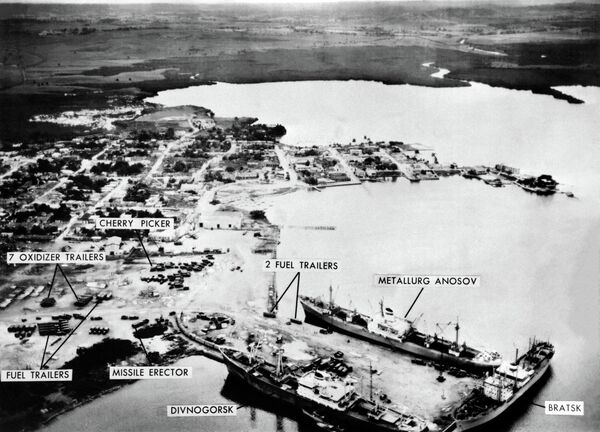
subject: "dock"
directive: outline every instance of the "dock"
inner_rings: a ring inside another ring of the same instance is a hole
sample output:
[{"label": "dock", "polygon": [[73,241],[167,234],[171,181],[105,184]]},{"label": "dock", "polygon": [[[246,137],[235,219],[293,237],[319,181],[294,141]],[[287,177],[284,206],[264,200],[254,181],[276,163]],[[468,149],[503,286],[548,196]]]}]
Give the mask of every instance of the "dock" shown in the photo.
[{"label": "dock", "polygon": [[457,425],[456,421],[454,421],[444,429],[443,430],[442,432],[451,432],[457,429]]},{"label": "dock", "polygon": [[224,362],[221,354],[218,345],[198,337],[192,333],[188,331],[186,327],[182,324],[179,318],[179,315],[175,315],[175,322],[178,329],[186,338],[192,341],[205,347],[207,349],[199,348],[197,349],[200,354],[206,357],[211,359],[222,363]]}]

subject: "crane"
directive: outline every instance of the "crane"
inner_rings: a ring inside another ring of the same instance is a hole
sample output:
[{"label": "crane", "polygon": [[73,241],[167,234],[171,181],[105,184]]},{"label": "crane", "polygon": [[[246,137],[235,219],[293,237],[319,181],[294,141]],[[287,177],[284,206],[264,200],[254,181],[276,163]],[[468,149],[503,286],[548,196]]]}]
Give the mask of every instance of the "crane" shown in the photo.
[{"label": "crane", "polygon": [[425,313],[421,313],[417,318],[412,321],[411,325],[414,327],[416,327],[417,324],[424,314]]},{"label": "crane", "polygon": [[435,327],[439,329],[441,334],[443,334],[447,328],[448,326],[453,325],[456,333],[455,340],[456,345],[458,346],[459,344],[459,333],[460,327],[459,323],[459,319],[458,316],[456,322],[438,323],[437,322]]}]

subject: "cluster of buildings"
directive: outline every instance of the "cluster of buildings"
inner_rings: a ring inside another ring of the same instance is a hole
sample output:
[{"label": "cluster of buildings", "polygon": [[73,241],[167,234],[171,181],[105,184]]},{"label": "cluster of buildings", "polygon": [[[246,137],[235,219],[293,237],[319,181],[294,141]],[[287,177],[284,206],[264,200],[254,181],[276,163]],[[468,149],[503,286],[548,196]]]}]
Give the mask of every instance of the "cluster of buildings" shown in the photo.
[{"label": "cluster of buildings", "polygon": [[334,156],[328,148],[315,146],[297,150],[290,154],[293,168],[301,180],[310,185],[321,186],[329,186],[338,183],[348,182],[351,180],[338,158]]}]

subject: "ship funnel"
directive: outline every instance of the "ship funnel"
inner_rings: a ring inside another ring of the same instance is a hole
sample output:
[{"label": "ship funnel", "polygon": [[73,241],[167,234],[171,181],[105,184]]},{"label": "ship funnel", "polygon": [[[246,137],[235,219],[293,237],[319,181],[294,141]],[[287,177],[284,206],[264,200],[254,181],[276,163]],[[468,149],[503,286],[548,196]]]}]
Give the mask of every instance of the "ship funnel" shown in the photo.
[{"label": "ship funnel", "polygon": [[393,310],[391,308],[387,307],[385,309],[385,314],[387,315],[391,315],[389,316],[393,315]]}]

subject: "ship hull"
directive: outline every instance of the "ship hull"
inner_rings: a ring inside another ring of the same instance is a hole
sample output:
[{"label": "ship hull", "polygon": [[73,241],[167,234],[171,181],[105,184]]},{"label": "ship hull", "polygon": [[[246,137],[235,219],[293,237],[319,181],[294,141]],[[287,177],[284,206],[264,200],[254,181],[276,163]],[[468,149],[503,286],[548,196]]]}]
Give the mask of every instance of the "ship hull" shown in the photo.
[{"label": "ship hull", "polygon": [[[351,412],[338,411],[315,403],[299,396],[293,392],[284,390],[277,386],[257,379],[224,354],[223,355],[224,360],[229,373],[236,379],[246,384],[259,393],[278,402],[299,410],[301,412],[304,410],[308,411],[317,410],[323,413],[328,420],[344,426],[352,430],[361,431],[366,430],[380,432],[403,432],[403,430],[390,425],[386,425],[376,424],[368,420],[368,418],[359,416]],[[421,432],[427,432],[425,427]]]},{"label": "ship hull", "polygon": [[402,342],[377,334],[371,332],[365,328],[355,324],[347,323],[330,315],[326,315],[314,308],[308,303],[301,301],[305,314],[308,319],[342,333],[396,350],[408,353],[419,357],[437,361],[446,365],[474,371],[480,373],[487,371],[491,371],[498,364],[486,364],[477,362],[448,354],[443,354],[439,351],[428,348],[409,341]]},{"label": "ship hull", "polygon": [[545,360],[545,364],[540,369],[527,384],[517,391],[517,393],[507,402],[490,412],[474,418],[465,420],[456,420],[456,431],[460,431],[483,430],[484,426],[489,426],[489,423],[497,419],[513,406],[530,390],[534,387],[543,376],[547,373],[550,366],[549,360]]}]

